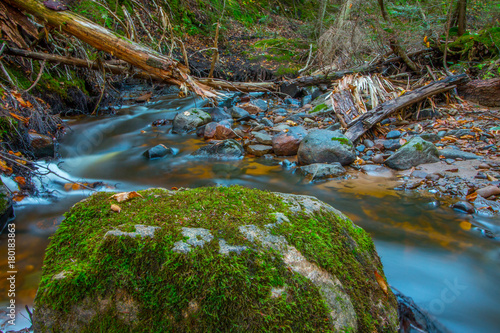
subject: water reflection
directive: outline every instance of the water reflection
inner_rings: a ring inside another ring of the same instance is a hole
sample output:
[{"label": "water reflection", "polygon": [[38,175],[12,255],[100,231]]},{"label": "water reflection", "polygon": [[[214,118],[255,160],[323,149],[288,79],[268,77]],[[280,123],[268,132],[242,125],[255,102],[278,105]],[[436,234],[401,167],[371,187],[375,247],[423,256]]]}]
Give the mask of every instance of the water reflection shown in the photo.
[{"label": "water reflection", "polygon": [[[114,117],[75,119],[69,120],[72,130],[61,144],[62,162],[59,167],[69,177],[80,180],[100,180],[120,191],[153,187],[190,187],[237,184],[274,191],[313,195],[339,209],[373,236],[384,266],[389,283],[411,297],[454,332],[494,332],[498,326],[500,290],[500,252],[497,241],[482,236],[474,225],[499,223],[482,217],[476,218],[459,214],[432,197],[420,197],[392,190],[401,183],[393,174],[384,170],[380,172],[375,168],[362,172],[351,171],[349,179],[332,180],[322,183],[308,183],[289,170],[282,168],[278,160],[255,158],[227,162],[215,161],[199,161],[188,155],[204,143],[193,135],[180,136],[169,134],[169,126],[151,128],[151,122],[160,118],[172,117],[175,112],[191,107],[195,101],[181,102],[172,98],[165,98],[161,103],[147,108],[143,106],[124,109]],[[61,199],[49,205],[28,205],[17,210],[17,263],[18,269],[17,294],[18,310],[26,304],[31,306],[40,276],[43,255],[48,239],[62,219],[62,214],[76,202],[88,195],[89,191],[64,192],[64,181],[52,179],[51,186],[62,194]],[[143,150],[161,143],[179,150],[174,157],[150,161],[142,157]],[[2,268],[6,267],[6,235],[0,235],[0,261]],[[6,305],[6,269],[2,269],[0,284],[1,302]],[[18,328],[27,322],[20,320]]]}]

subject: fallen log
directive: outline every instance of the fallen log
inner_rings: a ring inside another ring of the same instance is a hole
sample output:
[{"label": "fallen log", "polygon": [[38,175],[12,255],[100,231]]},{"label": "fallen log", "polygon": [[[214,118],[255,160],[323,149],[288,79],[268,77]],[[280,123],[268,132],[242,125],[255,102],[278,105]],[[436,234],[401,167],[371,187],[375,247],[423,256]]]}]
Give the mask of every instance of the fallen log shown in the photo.
[{"label": "fallen log", "polygon": [[[140,70],[133,70],[117,64],[123,64],[123,62],[112,61],[110,62],[102,62],[92,61],[71,57],[62,56],[39,52],[35,52],[11,47],[5,49],[4,53],[11,55],[25,57],[36,60],[44,61],[95,70],[99,70],[104,69],[107,73],[118,74],[126,74],[136,78],[158,81],[163,81],[162,77]],[[193,79],[208,87],[219,90],[234,91],[250,92],[277,91],[277,85],[272,82],[231,82],[215,79]]]},{"label": "fallen log", "polygon": [[194,80],[188,73],[188,68],[182,64],[166,56],[162,55],[147,47],[143,46],[113,32],[81,16],[69,11],[54,11],[47,8],[40,2],[33,0],[1,0],[21,10],[33,15],[44,22],[81,40],[98,49],[111,54],[167,82],[187,87],[199,95],[206,97],[216,97],[217,95],[212,89]]},{"label": "fallen log", "polygon": [[474,80],[462,86],[457,89],[458,93],[463,99],[486,106],[495,107],[500,106],[500,81],[499,77],[494,79],[482,80]]},{"label": "fallen log", "polygon": [[439,81],[435,81],[425,86],[388,101],[365,113],[348,124],[348,128],[345,135],[353,142],[359,139],[363,134],[389,115],[395,112],[425,99],[431,96],[451,90],[469,81],[469,78],[464,74],[451,76]]}]

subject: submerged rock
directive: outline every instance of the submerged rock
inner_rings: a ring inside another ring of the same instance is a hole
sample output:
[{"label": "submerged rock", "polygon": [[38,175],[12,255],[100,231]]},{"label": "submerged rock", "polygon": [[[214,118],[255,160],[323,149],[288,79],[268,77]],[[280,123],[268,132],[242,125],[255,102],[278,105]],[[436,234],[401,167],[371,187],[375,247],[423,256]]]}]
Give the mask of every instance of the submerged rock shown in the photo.
[{"label": "submerged rock", "polygon": [[139,192],[143,196],[119,203],[122,207],[121,213],[110,213],[111,194],[100,192],[73,206],[52,239],[45,256],[43,276],[36,296],[32,327],[37,332],[133,332],[142,330],[167,332],[260,331],[274,331],[277,327],[296,332],[368,332],[397,331],[398,322],[396,298],[387,286],[380,261],[370,236],[338,211],[313,197],[264,192],[236,186],[230,188],[214,187],[174,191],[163,189],[151,189]]},{"label": "submerged rock", "polygon": [[190,132],[196,130],[197,127],[207,124],[211,121],[211,116],[207,113],[199,109],[194,108],[189,110],[178,113],[173,120],[173,125],[172,132],[180,134]]},{"label": "submerged rock", "polygon": [[353,162],[356,158],[353,143],[344,135],[340,131],[318,130],[314,130],[307,135],[302,141],[299,147],[297,154],[299,164],[328,163],[338,162],[343,165],[347,165]]},{"label": "submerged rock", "polygon": [[322,179],[336,177],[343,175],[347,172],[340,163],[336,162],[331,164],[327,164],[317,163],[299,167],[298,172],[304,176],[308,176],[314,179]]},{"label": "submerged rock", "polygon": [[226,140],[210,144],[211,145],[204,146],[192,153],[192,156],[208,158],[221,159],[229,159],[242,158],[244,155],[244,150],[242,146],[236,141],[232,139]]},{"label": "submerged rock", "polygon": [[421,137],[415,136],[386,160],[385,163],[388,167],[398,170],[405,170],[418,165],[428,163],[434,163],[439,161],[439,152],[435,146],[431,143],[422,139]]},{"label": "submerged rock", "polygon": [[169,155],[174,155],[174,151],[169,147],[164,146],[166,145],[160,144],[149,149],[143,153],[143,156],[149,159],[154,159],[163,157]]},{"label": "submerged rock", "polygon": [[50,137],[46,135],[41,134],[32,132],[28,132],[28,141],[35,157],[37,158],[50,157],[54,157],[55,151],[54,140]]}]

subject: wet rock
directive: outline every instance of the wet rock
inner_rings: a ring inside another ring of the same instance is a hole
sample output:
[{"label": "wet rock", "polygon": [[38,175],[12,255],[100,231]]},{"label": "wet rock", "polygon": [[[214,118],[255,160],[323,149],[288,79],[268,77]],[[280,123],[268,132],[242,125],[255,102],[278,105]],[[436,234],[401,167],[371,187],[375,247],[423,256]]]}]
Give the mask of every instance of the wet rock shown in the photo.
[{"label": "wet rock", "polygon": [[143,156],[149,159],[154,159],[163,157],[169,155],[174,155],[174,151],[169,147],[164,146],[166,145],[160,144],[158,145],[153,147],[149,149],[143,153]]},{"label": "wet rock", "polygon": [[257,106],[251,103],[246,103],[242,104],[238,104],[239,108],[246,110],[246,111],[253,115],[258,114],[264,112],[264,110],[263,110]]},{"label": "wet rock", "polygon": [[443,149],[439,151],[440,155],[444,156],[446,158],[451,159],[455,159],[459,158],[464,160],[475,159],[481,159],[482,157],[473,153],[467,152],[457,149]]},{"label": "wet rock", "polygon": [[267,127],[272,127],[274,126],[273,122],[269,119],[268,118],[264,118],[261,120],[261,124]]},{"label": "wet rock", "polygon": [[401,137],[401,132],[397,130],[393,130],[389,132],[388,132],[386,136],[386,139],[396,139]]},{"label": "wet rock", "polygon": [[374,146],[374,142],[373,141],[369,139],[365,139],[363,142],[364,145],[368,148],[372,148]]},{"label": "wet rock", "polygon": [[336,177],[343,175],[347,172],[346,171],[339,162],[329,164],[317,163],[302,166],[297,169],[298,173],[306,177],[312,177],[312,179],[322,179]]},{"label": "wet rock", "polygon": [[55,151],[55,147],[53,139],[49,136],[36,133],[32,132],[28,132],[28,141],[33,152],[36,158],[50,157],[54,157]]},{"label": "wet rock", "polygon": [[356,145],[356,150],[359,152],[364,152],[366,148],[364,145],[358,145],[357,147]]},{"label": "wet rock", "polygon": [[272,145],[272,138],[269,134],[260,132],[253,132],[251,133],[255,136],[254,137],[258,143],[266,145]]},{"label": "wet rock", "polygon": [[202,147],[192,153],[192,156],[204,158],[223,159],[238,159],[244,157],[244,150],[242,146],[236,141],[232,139],[228,139],[223,141],[210,144]]},{"label": "wet rock", "polygon": [[206,124],[211,121],[211,116],[207,113],[199,109],[194,108],[189,110],[178,113],[175,117],[173,121],[173,125],[172,132],[178,134],[187,133],[193,131],[198,127]]},{"label": "wet rock", "polygon": [[356,155],[354,151],[354,145],[348,138],[339,131],[320,130],[311,131],[302,141],[297,152],[299,165],[318,163],[331,163],[338,162],[343,165],[347,165],[351,163],[356,159]]},{"label": "wet rock", "polygon": [[394,151],[400,148],[401,146],[401,145],[398,139],[394,139],[392,140],[384,140],[383,145],[386,150]]},{"label": "wet rock", "polygon": [[264,111],[264,112],[268,110],[268,102],[264,100],[260,99],[257,99],[253,101],[252,100],[251,104],[257,106],[260,110]]},{"label": "wet rock", "polygon": [[460,201],[454,204],[453,204],[452,208],[456,210],[470,214],[474,213],[475,211],[475,209],[473,205],[466,201]]},{"label": "wet rock", "polygon": [[[3,230],[6,225],[9,221],[15,217],[11,197],[11,193],[3,183],[0,179],[0,230]],[[5,230],[5,232],[7,231],[9,230]]]},{"label": "wet rock", "polygon": [[428,174],[429,173],[420,170],[416,170],[411,173],[412,178],[413,177],[418,178],[426,178]]},{"label": "wet rock", "polygon": [[482,197],[487,199],[488,198],[491,196],[500,194],[500,188],[492,185],[493,186],[487,186],[477,190],[475,192]]},{"label": "wet rock", "polygon": [[285,105],[296,108],[300,106],[300,101],[297,100],[293,98],[286,98],[284,101]]},{"label": "wet rock", "polygon": [[428,163],[434,163],[439,161],[439,153],[437,149],[433,144],[418,137],[413,137],[413,138],[386,160],[385,163],[389,168],[400,170],[405,170],[418,165]]},{"label": "wet rock", "polygon": [[289,156],[296,155],[300,144],[303,139],[307,134],[307,130],[300,126],[289,128],[287,132],[282,132],[276,135],[272,139],[272,143],[273,149],[275,154],[279,156]]},{"label": "wet rock", "polygon": [[423,139],[430,142],[437,142],[441,140],[441,138],[438,134],[432,133],[423,133],[419,135],[422,139]]},{"label": "wet rock", "polygon": [[273,111],[274,114],[284,116],[288,114],[288,111],[286,109],[282,108],[278,108]]},{"label": "wet rock", "polygon": [[210,122],[205,126],[204,131],[204,139],[207,140],[213,139],[218,140],[233,139],[237,137],[237,134],[230,128],[219,123],[215,122]]},{"label": "wet rock", "polygon": [[312,95],[307,95],[303,97],[300,103],[301,108],[302,107],[306,107],[305,106],[310,104],[311,103],[313,99]]},{"label": "wet rock", "polygon": [[256,156],[262,156],[271,152],[272,152],[273,148],[272,146],[268,145],[256,144],[258,145],[248,145],[246,148],[248,153],[249,153]]},{"label": "wet rock", "polygon": [[478,196],[474,201],[474,206],[478,212],[482,215],[489,216],[494,216],[500,213],[500,202],[491,200],[488,200],[480,196]]},{"label": "wet rock", "polygon": [[243,118],[251,116],[249,115],[251,114],[247,111],[239,107],[235,106],[230,109],[229,110],[231,114],[232,117],[236,119],[240,119]]},{"label": "wet rock", "polygon": [[232,120],[232,116],[223,109],[224,108],[218,107],[213,107],[209,108],[203,108],[202,110],[208,113],[211,117],[212,121],[216,122],[220,122],[224,120]]},{"label": "wet rock", "polygon": [[290,83],[286,82],[282,84],[281,84],[279,88],[280,92],[281,92],[288,95],[293,98],[298,97],[302,92],[300,87],[295,83]]}]

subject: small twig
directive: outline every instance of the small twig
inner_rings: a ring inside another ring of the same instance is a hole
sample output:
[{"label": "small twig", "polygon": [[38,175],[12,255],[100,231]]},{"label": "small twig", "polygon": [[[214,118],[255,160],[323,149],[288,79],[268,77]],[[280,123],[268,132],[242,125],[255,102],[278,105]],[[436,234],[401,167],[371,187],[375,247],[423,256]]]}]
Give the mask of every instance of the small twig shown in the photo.
[{"label": "small twig", "polygon": [[100,97],[91,115],[95,115],[96,112],[103,98],[105,90],[106,84],[106,74],[104,66],[103,67],[103,85],[101,91]]},{"label": "small twig", "polygon": [[312,57],[312,48],[313,44],[310,44],[309,51],[309,53],[307,61],[305,67],[299,70],[298,73],[300,74],[308,69],[310,65],[310,61]]},{"label": "small twig", "polygon": [[29,92],[32,88],[34,88],[40,79],[42,75],[46,62],[46,60],[45,60],[41,63],[40,68],[40,70],[38,75],[36,79],[32,85],[26,90],[24,91],[25,93]]}]

